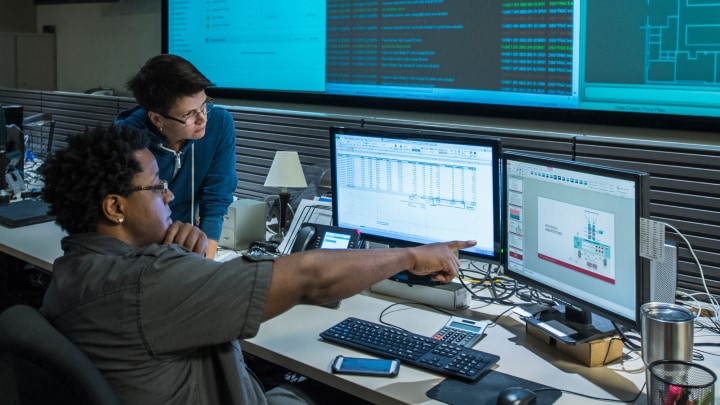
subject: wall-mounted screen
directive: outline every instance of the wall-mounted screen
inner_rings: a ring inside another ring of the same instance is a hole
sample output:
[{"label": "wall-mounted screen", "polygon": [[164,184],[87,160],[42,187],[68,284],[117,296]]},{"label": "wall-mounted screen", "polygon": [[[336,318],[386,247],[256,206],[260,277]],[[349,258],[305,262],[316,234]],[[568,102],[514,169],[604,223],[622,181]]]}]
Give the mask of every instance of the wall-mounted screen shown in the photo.
[{"label": "wall-mounted screen", "polygon": [[217,85],[215,96],[271,98],[286,101],[342,103],[404,108],[449,111],[512,113],[512,117],[594,120],[614,118],[636,125],[658,125],[660,116],[667,122],[698,126],[698,118],[720,119],[720,31],[715,16],[720,15],[720,4],[704,1],[648,0],[584,0],[523,2],[490,0],[376,1],[350,2],[343,0],[251,0],[245,1],[163,0],[163,51],[188,58]]},{"label": "wall-mounted screen", "polygon": [[65,4],[86,3],[117,3],[122,0],[33,0],[34,5],[54,5]]}]

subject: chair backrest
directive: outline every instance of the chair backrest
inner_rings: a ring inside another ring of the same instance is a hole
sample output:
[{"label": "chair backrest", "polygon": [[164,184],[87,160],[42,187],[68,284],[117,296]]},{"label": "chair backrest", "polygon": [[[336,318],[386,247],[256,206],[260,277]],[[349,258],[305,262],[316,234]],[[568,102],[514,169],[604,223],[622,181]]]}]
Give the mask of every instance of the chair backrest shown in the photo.
[{"label": "chair backrest", "polygon": [[119,405],[119,401],[103,376],[90,360],[69,340],[50,324],[48,320],[34,307],[22,304],[10,307],[0,314],[0,350],[5,358],[12,360],[14,376],[15,387],[0,387],[0,391],[11,389],[16,391],[21,404],[68,404]]}]

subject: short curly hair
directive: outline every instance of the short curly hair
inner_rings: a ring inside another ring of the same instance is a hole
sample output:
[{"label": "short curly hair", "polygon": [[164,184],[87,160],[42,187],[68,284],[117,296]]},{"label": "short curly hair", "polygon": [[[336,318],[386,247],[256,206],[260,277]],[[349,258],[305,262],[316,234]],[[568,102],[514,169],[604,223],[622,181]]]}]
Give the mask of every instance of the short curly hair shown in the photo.
[{"label": "short curly hair", "polygon": [[160,54],[149,59],[127,83],[127,87],[132,93],[139,105],[149,111],[167,114],[179,98],[194,95],[213,85],[211,81],[205,76],[189,61],[179,56],[170,54]]},{"label": "short curly hair", "polygon": [[148,139],[145,133],[133,129],[120,127],[113,124],[106,127],[98,126],[67,138],[67,148],[54,152],[41,166],[37,171],[44,179],[45,185],[41,195],[43,200],[49,204],[49,214],[56,216],[56,223],[70,234],[95,232],[101,216],[101,202],[109,194],[130,195],[134,176],[142,170],[140,164],[134,155],[136,151],[148,148]]}]

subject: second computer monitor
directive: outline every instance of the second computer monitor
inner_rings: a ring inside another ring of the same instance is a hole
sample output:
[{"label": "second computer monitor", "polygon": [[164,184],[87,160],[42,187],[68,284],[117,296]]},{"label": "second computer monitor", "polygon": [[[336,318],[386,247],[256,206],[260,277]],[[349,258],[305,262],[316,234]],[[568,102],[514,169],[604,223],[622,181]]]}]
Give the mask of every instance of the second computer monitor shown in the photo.
[{"label": "second computer monitor", "polygon": [[333,175],[333,218],[336,226],[359,229],[364,239],[395,247],[416,245],[448,240],[477,240],[477,246],[459,252],[470,258],[494,262],[501,261],[501,231],[499,158],[500,140],[495,137],[469,136],[447,133],[427,133],[407,131],[388,131],[363,128],[332,127],[330,131],[331,155]]},{"label": "second computer monitor", "polygon": [[649,215],[649,173],[520,153],[506,152],[503,155],[506,184],[507,247],[506,274],[527,285],[549,294],[561,305],[528,320],[558,339],[570,343],[587,340],[616,331],[613,322],[636,328],[640,306],[644,300],[643,287],[648,261],[639,255],[640,219]]}]

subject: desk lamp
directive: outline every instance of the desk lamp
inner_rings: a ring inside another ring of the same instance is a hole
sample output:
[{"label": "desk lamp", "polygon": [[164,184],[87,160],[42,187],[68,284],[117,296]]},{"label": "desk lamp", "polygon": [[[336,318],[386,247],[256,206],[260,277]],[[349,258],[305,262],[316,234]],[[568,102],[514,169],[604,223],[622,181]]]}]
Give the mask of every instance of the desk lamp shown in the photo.
[{"label": "desk lamp", "polygon": [[293,151],[277,151],[263,186],[268,187],[279,187],[279,210],[278,233],[274,239],[281,241],[284,237],[287,218],[286,212],[290,199],[290,195],[287,190],[289,188],[296,188],[307,187],[307,185],[301,164],[299,158],[298,153]]}]

